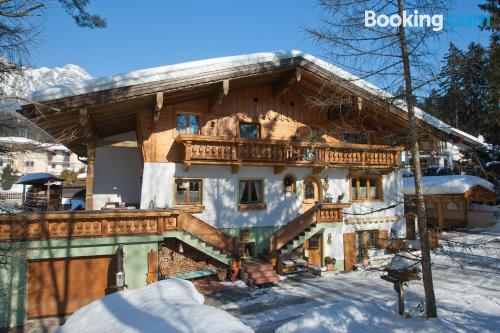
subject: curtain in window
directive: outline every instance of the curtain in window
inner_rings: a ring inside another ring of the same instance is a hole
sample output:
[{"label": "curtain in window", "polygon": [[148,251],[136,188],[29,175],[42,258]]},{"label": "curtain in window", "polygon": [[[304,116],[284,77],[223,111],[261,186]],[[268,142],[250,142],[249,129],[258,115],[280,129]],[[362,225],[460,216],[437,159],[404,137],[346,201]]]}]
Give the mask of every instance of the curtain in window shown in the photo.
[{"label": "curtain in window", "polygon": [[194,115],[190,115],[189,120],[190,134],[200,134],[199,117],[200,116]]},{"label": "curtain in window", "polygon": [[255,203],[261,202],[260,201],[260,182],[251,182],[252,189],[251,193],[250,202]]},{"label": "curtain in window", "polygon": [[248,183],[243,181],[239,183],[239,189],[240,197],[239,199],[240,203],[244,203],[247,202],[249,188],[248,187]]},{"label": "curtain in window", "polygon": [[356,183],[356,179],[352,179],[351,184],[351,193],[352,199],[357,199]]},{"label": "curtain in window", "polygon": [[361,179],[363,178],[359,179],[359,187],[360,193],[359,191],[360,198],[367,198],[367,184],[366,179]]},{"label": "curtain in window", "polygon": [[370,183],[370,198],[373,199],[378,199],[377,190],[377,181],[375,180],[371,180]]},{"label": "curtain in window", "polygon": [[177,131],[181,134],[186,134],[188,125],[188,116],[185,114],[181,114],[177,115]]}]

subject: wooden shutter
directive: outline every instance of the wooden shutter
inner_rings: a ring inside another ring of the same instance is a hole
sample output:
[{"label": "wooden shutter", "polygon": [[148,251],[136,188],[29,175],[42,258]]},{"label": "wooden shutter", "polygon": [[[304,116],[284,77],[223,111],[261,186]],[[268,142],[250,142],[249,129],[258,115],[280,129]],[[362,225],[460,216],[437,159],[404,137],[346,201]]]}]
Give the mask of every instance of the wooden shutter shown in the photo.
[{"label": "wooden shutter", "polygon": [[104,296],[110,292],[109,287],[115,285],[115,272],[116,262],[113,256],[97,257],[65,258],[59,259],[28,261],[28,318],[51,316],[60,316],[72,313],[91,302]]},{"label": "wooden shutter", "polygon": [[384,249],[388,247],[388,243],[389,235],[388,230],[379,230],[378,235],[379,235],[378,244],[379,248],[384,248]]},{"label": "wooden shutter", "polygon": [[157,281],[158,269],[158,253],[152,249],[151,249],[149,253],[148,254],[148,263],[147,284],[149,284],[153,283]]},{"label": "wooden shutter", "polygon": [[344,270],[347,271],[352,271],[354,267],[356,260],[356,249],[355,242],[356,236],[355,238],[355,233],[345,233],[343,234],[344,256]]},{"label": "wooden shutter", "polygon": [[406,238],[409,240],[415,240],[416,238],[415,218],[413,217],[406,217]]}]

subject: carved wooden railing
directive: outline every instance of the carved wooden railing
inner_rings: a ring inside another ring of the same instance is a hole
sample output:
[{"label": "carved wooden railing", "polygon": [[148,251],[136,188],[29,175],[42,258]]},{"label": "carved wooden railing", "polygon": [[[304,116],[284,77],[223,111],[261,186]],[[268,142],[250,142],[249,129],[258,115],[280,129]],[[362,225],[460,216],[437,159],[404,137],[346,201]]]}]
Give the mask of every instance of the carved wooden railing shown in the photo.
[{"label": "carved wooden railing", "polygon": [[5,240],[21,241],[30,240],[63,239],[99,237],[154,235],[160,235],[169,230],[185,231],[220,250],[233,254],[236,249],[235,239],[221,232],[217,229],[187,213],[175,210],[164,211],[160,210],[131,210],[129,211],[115,211],[111,212],[101,211],[86,211],[38,213],[11,215],[6,214],[0,215],[0,241]]},{"label": "carved wooden railing", "polygon": [[234,238],[220,231],[216,228],[188,213],[181,211],[177,219],[177,229],[184,231],[224,252],[231,254],[236,254],[237,245],[235,236]]},{"label": "carved wooden railing", "polygon": [[351,204],[334,204],[325,203],[321,204],[318,204],[313,207],[276,232],[275,234],[271,235],[269,253],[271,254],[280,249],[287,244],[313,224],[320,223],[324,223],[343,222],[343,208],[348,208]]},{"label": "carved wooden railing", "polygon": [[176,140],[184,145],[184,164],[196,163],[225,162],[231,164],[246,162],[252,162],[288,165],[345,165],[389,167],[396,167],[399,163],[399,154],[404,148],[377,145],[355,144],[338,144],[316,143],[296,142],[281,140],[249,139],[233,137],[186,135],[179,135]]},{"label": "carved wooden railing", "polygon": [[138,210],[136,211],[115,211],[111,212],[95,211],[57,212],[10,215],[6,214],[0,215],[0,240],[34,240],[75,238],[121,236],[152,235],[161,235],[164,231],[177,229],[177,211],[156,211]]}]

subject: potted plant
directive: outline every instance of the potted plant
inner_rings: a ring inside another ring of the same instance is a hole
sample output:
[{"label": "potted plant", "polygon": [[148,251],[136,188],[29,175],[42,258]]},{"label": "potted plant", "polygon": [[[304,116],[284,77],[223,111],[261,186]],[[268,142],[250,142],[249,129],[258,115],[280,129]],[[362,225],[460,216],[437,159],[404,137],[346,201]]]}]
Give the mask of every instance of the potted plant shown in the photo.
[{"label": "potted plant", "polygon": [[238,277],[241,266],[241,258],[239,255],[235,255],[232,259],[230,273],[232,282],[234,283]]},{"label": "potted plant", "polygon": [[329,256],[328,256],[324,258],[324,262],[327,269],[327,271],[333,271],[335,268],[336,259]]}]

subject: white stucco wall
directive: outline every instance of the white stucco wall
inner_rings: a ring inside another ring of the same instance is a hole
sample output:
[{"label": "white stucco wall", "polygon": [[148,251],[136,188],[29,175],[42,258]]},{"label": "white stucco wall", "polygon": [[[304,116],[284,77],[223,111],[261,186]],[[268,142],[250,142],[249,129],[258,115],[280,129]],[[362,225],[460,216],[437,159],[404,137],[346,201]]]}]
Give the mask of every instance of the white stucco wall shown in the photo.
[{"label": "white stucco wall", "polygon": [[[159,208],[172,207],[174,191],[174,177],[195,178],[203,178],[203,196],[204,212],[195,215],[215,227],[227,228],[267,226],[287,224],[300,214],[302,202],[302,180],[311,173],[311,168],[288,168],[281,174],[275,175],[272,167],[242,167],[238,174],[231,174],[230,166],[192,166],[188,172],[184,172],[182,164],[168,163],[151,163],[145,162],[144,167],[141,202],[141,208],[145,209],[155,207]],[[383,176],[383,187],[384,201],[374,202],[353,203],[350,209],[346,210],[346,217],[395,216],[403,216],[403,192],[402,178],[400,172],[394,172]],[[237,205],[238,179],[245,178],[264,179],[264,196],[267,207],[263,210],[240,212]],[[330,180],[328,192],[336,199],[339,194],[344,193],[343,202],[349,202],[349,190],[348,169],[332,168],[320,174],[320,178],[324,179],[327,174]],[[377,229],[386,228],[389,232],[394,226],[398,233],[404,232],[404,224],[401,219],[399,223],[370,223],[362,224],[363,229]],[[288,174],[293,174],[297,180],[297,189],[296,193],[283,194],[283,178]],[[345,225],[342,232],[354,232],[356,228],[350,225]],[[393,205],[398,205],[393,208],[383,209]]]},{"label": "white stucco wall", "polygon": [[[138,148],[108,147],[97,147],[96,151],[94,172],[95,176],[94,183],[94,192],[93,196],[94,204],[94,209],[101,209],[107,201],[110,201],[129,204],[130,203],[140,203],[141,193],[141,180],[142,172],[141,167],[140,152]],[[111,138],[116,139],[129,140],[132,134],[125,134]],[[135,134],[133,134],[133,140],[135,140]]]}]

